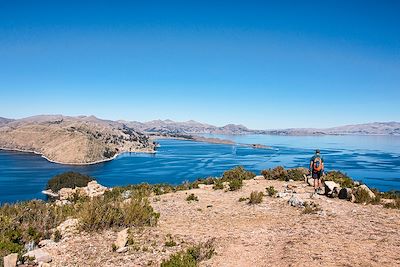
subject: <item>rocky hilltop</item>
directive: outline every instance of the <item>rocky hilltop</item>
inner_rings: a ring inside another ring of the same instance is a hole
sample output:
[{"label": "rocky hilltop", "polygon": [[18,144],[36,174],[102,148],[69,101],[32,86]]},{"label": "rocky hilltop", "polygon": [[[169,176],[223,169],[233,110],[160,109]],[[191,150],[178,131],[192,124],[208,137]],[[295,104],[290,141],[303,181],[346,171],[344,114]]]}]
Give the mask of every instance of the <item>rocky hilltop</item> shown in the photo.
[{"label": "rocky hilltop", "polygon": [[0,125],[0,148],[14,150],[30,151],[41,154],[46,158],[51,161],[68,164],[89,164],[111,159],[120,152],[154,152],[155,144],[151,142],[147,136],[140,132],[129,127],[122,123],[99,119],[93,116],[87,116],[71,117],[59,115],[44,115],[15,120],[9,120]]}]

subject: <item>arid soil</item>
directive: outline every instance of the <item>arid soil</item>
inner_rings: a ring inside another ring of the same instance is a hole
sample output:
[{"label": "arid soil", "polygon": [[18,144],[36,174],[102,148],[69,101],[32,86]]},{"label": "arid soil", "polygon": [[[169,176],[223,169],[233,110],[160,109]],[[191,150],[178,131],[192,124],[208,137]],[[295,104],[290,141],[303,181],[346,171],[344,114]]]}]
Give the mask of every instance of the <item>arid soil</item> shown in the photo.
[{"label": "arid soil", "polygon": [[[214,239],[216,253],[211,259],[201,262],[200,266],[400,266],[400,210],[386,209],[379,205],[364,205],[318,195],[310,198],[313,189],[301,182],[286,182],[265,180],[257,176],[254,180],[245,181],[244,187],[238,191],[228,192],[221,190],[213,190],[210,186],[152,197],[152,206],[162,214],[157,227],[133,230],[135,243],[128,252],[119,254],[112,251],[112,245],[118,233],[110,231],[93,234],[77,234],[45,247],[53,258],[51,266],[157,266],[170,255],[193,244]],[[261,204],[249,205],[246,201],[238,202],[239,198],[248,196],[255,190],[265,192],[265,188],[272,185],[279,191],[283,191],[287,184],[296,186],[296,195],[305,201],[313,201],[323,209],[315,214],[303,214],[304,208],[293,207],[288,204],[288,197],[280,198],[266,196]],[[198,197],[198,201],[187,202],[186,197],[193,192]],[[169,247],[164,244],[170,238],[177,242],[176,246]]]}]

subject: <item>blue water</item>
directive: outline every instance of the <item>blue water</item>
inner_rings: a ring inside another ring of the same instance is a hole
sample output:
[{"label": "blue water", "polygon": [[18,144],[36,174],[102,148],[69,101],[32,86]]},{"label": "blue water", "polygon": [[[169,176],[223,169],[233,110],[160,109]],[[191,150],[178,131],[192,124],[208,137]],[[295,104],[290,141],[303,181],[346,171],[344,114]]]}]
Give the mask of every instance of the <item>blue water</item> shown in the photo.
[{"label": "blue water", "polygon": [[52,176],[67,171],[76,171],[96,177],[99,182],[107,186],[125,185],[144,182],[153,183],[159,183],[164,182],[178,184],[186,180],[192,180],[203,177],[221,175],[223,171],[238,165],[242,165],[247,168],[258,173],[263,169],[281,165],[288,167],[307,166],[315,148],[320,148],[325,159],[327,170],[337,169],[346,172],[351,176],[383,191],[390,190],[400,190],[400,137],[390,136],[330,136],[304,137],[252,135],[238,136],[223,136],[211,135],[215,137],[219,137],[233,140],[238,143],[258,143],[270,146],[273,149],[256,149],[242,146],[213,144],[176,140],[158,140],[161,145],[156,155],[128,153],[121,155],[113,161],[94,165],[80,166],[63,165],[51,163],[39,156],[31,153],[0,151],[0,203],[18,201],[44,197],[41,193],[47,182]]}]

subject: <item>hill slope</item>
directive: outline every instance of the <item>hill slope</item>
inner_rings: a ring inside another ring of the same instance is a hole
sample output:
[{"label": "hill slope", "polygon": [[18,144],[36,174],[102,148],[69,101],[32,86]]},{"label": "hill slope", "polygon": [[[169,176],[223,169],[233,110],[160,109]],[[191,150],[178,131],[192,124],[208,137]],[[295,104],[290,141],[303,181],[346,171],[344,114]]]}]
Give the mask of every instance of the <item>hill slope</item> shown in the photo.
[{"label": "hill slope", "polygon": [[8,122],[7,124],[0,126],[0,147],[4,149],[31,151],[41,154],[51,161],[70,164],[87,164],[110,159],[117,153],[130,151],[135,152],[154,152],[154,144],[150,142],[147,136],[121,123],[99,119],[93,116],[70,117],[59,115],[46,115],[44,116],[36,116]]}]

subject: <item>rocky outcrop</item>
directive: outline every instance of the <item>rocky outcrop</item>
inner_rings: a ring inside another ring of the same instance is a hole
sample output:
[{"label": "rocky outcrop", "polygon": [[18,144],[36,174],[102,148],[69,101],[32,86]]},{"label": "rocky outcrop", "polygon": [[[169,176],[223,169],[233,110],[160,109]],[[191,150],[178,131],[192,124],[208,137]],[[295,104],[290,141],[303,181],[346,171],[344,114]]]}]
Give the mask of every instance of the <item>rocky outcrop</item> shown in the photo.
[{"label": "rocky outcrop", "polygon": [[4,267],[15,267],[17,263],[18,258],[18,254],[17,253],[14,253],[10,254],[4,257],[3,260]]},{"label": "rocky outcrop", "polygon": [[338,196],[341,189],[340,185],[335,182],[331,181],[326,181],[324,182],[325,190],[325,195],[329,197],[336,197]]},{"label": "rocky outcrop", "polygon": [[43,250],[44,249],[38,248],[40,249],[37,249],[30,251],[22,256],[24,257],[22,258],[34,258],[36,263],[48,263],[52,261],[52,258],[50,254]]},{"label": "rocky outcrop", "polygon": [[54,162],[68,164],[90,164],[112,159],[121,152],[154,152],[155,148],[155,144],[149,140],[149,137],[121,123],[99,119],[93,116],[87,117],[72,117],[56,115],[54,116],[38,116],[12,121],[0,126],[0,148],[5,149],[27,151],[34,152],[42,155],[49,160]]},{"label": "rocky outcrop", "polygon": [[75,196],[86,196],[91,198],[99,196],[104,194],[110,188],[108,188],[97,183],[97,181],[91,181],[84,187],[77,187],[73,189],[71,188],[63,188],[61,189],[56,193],[51,190],[45,190],[41,192],[53,198],[57,199],[57,203],[55,204],[61,205],[70,204],[69,200]]},{"label": "rocky outcrop", "polygon": [[365,184],[360,185],[358,188],[357,186],[356,193],[359,190],[365,190],[368,194],[371,199],[375,199],[376,196],[375,195]]},{"label": "rocky outcrop", "polygon": [[77,219],[68,219],[61,224],[55,229],[58,230],[63,238],[71,236],[79,232],[78,229],[79,224],[79,220]]}]

